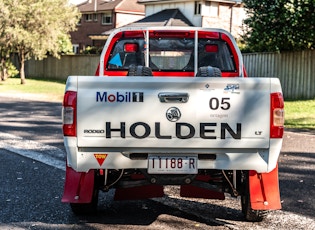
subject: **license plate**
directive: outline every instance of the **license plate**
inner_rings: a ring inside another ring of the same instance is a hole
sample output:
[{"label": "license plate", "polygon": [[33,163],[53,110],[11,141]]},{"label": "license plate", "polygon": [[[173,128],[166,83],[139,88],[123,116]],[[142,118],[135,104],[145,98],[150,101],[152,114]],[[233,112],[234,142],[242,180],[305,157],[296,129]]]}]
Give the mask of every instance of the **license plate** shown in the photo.
[{"label": "license plate", "polygon": [[198,171],[197,166],[197,157],[191,156],[175,156],[177,157],[171,156],[149,156],[148,159],[148,173],[151,174],[197,174]]}]

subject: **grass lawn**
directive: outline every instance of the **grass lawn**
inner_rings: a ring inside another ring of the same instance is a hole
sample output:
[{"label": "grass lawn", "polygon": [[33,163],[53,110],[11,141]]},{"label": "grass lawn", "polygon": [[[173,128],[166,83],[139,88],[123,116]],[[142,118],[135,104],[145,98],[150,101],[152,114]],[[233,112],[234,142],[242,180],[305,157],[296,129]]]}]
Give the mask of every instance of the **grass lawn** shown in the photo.
[{"label": "grass lawn", "polygon": [[296,101],[286,101],[285,104],[285,127],[287,128],[300,129],[310,129],[315,130],[315,100],[298,100]]},{"label": "grass lawn", "polygon": [[26,84],[21,86],[20,82],[20,78],[10,78],[5,81],[0,81],[0,94],[5,94],[12,95],[23,98],[27,98],[28,96],[33,98],[37,96],[39,100],[42,100],[56,102],[62,102],[64,92],[65,88],[65,82],[54,80],[32,79],[26,79]]},{"label": "grass lawn", "polygon": [[[19,78],[10,78],[5,81],[0,81],[0,94],[12,94],[20,96],[22,98],[27,98],[27,95],[32,95],[32,97],[38,97],[38,99],[43,100],[55,102],[62,102],[64,91],[65,86],[65,82],[53,80],[33,79],[26,79],[26,84],[21,86]],[[315,99],[312,100],[285,101],[285,127],[295,129],[310,129],[315,130]]]}]

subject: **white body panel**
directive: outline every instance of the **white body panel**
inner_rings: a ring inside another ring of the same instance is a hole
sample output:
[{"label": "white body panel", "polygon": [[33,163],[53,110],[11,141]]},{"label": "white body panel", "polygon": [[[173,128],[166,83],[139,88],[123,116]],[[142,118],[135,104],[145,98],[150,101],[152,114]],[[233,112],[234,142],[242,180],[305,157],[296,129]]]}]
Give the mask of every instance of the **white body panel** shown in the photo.
[{"label": "white body panel", "polygon": [[[269,172],[275,168],[282,144],[282,139],[270,139],[270,92],[281,92],[281,87],[278,79],[270,78],[225,78],[137,77],[93,77],[73,76],[68,79],[66,90],[77,91],[77,137],[65,137],[68,165],[77,171],[85,172],[91,169],[105,168],[110,169],[135,168],[147,168],[148,162],[144,159],[138,160],[128,157],[133,153],[170,155],[213,154],[216,158],[211,160],[199,159],[197,164],[199,169],[255,170],[259,172]],[[159,96],[162,92],[174,95],[178,93],[190,95],[187,102],[161,101]],[[167,110],[172,107],[176,107],[180,111],[181,117],[176,121],[169,121],[166,116]],[[98,162],[94,154],[107,154],[103,163]],[[106,124],[110,124],[111,129]]]}]

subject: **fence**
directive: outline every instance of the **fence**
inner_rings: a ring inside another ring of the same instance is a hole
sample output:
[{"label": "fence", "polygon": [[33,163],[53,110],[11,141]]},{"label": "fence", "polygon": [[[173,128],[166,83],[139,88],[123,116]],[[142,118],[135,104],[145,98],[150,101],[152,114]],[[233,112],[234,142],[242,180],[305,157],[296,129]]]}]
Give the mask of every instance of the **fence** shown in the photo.
[{"label": "fence", "polygon": [[281,54],[275,53],[259,53],[245,54],[243,55],[244,61],[249,77],[278,77],[281,82],[285,98],[290,99],[315,99],[315,50],[311,51],[289,52],[282,52]]},{"label": "fence", "polygon": [[[247,71],[249,77],[276,77],[280,79],[285,97],[287,99],[315,99],[315,50],[313,51],[290,52],[276,53],[259,53],[243,54],[244,61]],[[61,59],[57,59],[50,57],[41,61],[30,60],[26,64],[26,76],[65,79],[70,75],[94,75],[99,60],[99,56],[93,55],[84,55],[72,56],[62,56]]]},{"label": "fence", "polygon": [[99,55],[63,55],[60,59],[54,58],[49,56],[49,57],[40,61],[36,60],[30,60],[26,62],[25,67],[26,76],[29,76],[37,78],[49,78],[65,80],[68,76],[73,75],[94,75],[99,61]]}]

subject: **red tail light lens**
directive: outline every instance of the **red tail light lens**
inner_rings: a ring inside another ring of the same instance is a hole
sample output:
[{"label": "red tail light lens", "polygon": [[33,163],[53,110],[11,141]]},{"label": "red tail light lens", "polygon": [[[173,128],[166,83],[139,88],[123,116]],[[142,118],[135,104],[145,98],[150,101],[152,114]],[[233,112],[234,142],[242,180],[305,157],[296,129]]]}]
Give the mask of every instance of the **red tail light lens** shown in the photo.
[{"label": "red tail light lens", "polygon": [[77,92],[71,91],[67,91],[65,94],[63,102],[63,109],[62,113],[63,119],[63,132],[64,136],[76,136],[76,112],[77,96]]},{"label": "red tail light lens", "polygon": [[270,120],[270,138],[281,138],[283,137],[284,127],[284,101],[282,93],[272,93],[271,96],[271,101]]},{"label": "red tail light lens", "polygon": [[139,48],[138,44],[132,43],[126,43],[124,46],[124,51],[127,53],[131,53],[138,52]]},{"label": "red tail light lens", "polygon": [[219,49],[218,46],[218,45],[207,44],[206,46],[205,44],[205,52],[216,53],[217,53]]}]

